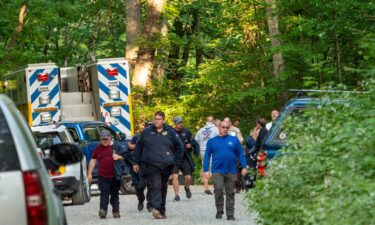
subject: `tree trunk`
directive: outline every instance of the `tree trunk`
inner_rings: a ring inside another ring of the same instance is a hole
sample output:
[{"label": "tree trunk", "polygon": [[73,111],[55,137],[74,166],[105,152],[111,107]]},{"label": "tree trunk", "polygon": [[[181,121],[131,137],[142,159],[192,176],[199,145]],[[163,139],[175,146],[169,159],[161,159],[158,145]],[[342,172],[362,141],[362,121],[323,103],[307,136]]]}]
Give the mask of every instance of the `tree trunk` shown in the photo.
[{"label": "tree trunk", "polygon": [[132,68],[133,67],[134,67],[135,60],[137,56],[138,46],[136,42],[137,38],[141,33],[141,1],[139,0],[126,0],[126,51],[125,49],[126,54],[126,58],[129,62]]},{"label": "tree trunk", "polygon": [[134,70],[133,82],[132,82],[134,86],[140,86],[144,88],[149,84],[150,79],[152,72],[154,64],[155,52],[155,48],[145,42],[152,42],[156,34],[161,32],[161,24],[160,22],[161,12],[165,2],[164,0],[148,0],[148,9],[147,16],[145,21],[144,30],[143,34],[144,42],[139,48]]},{"label": "tree trunk", "polygon": [[[198,8],[193,11],[194,24],[193,28],[194,38],[197,39],[201,39],[200,32],[201,21]],[[197,41],[196,42],[196,47],[195,45],[196,55],[196,68],[198,69],[200,64],[203,62],[203,49],[201,44],[201,40]]]},{"label": "tree trunk", "polygon": [[[168,69],[169,73],[168,74],[168,79],[173,79],[171,80],[177,79],[178,75],[177,76],[179,64],[180,48],[180,44],[178,43],[172,43],[171,50],[170,48],[168,59],[169,68]],[[180,18],[176,18],[173,24],[174,32],[177,35],[182,39],[184,34],[183,25],[183,23],[178,19]]]},{"label": "tree trunk", "polygon": [[[281,42],[278,38],[279,32],[280,34],[279,29],[278,16],[277,16],[275,11],[276,7],[276,0],[267,0],[265,1],[269,4],[266,8],[267,22],[268,24],[269,34],[271,42],[271,46],[273,49],[281,46]],[[274,77],[278,77],[278,75],[284,71],[284,62],[283,57],[281,53],[274,53],[273,58],[273,75]]]},{"label": "tree trunk", "polygon": [[[157,70],[155,76],[156,74],[155,78],[157,81],[162,82],[164,77],[165,72],[164,63],[165,62],[160,62],[157,66]],[[163,19],[162,23],[161,32],[162,37],[165,38],[167,36],[168,32],[168,24],[167,19]],[[156,53],[157,55],[157,52]]]},{"label": "tree trunk", "polygon": [[22,30],[24,26],[24,19],[26,15],[27,5],[27,1],[24,1],[24,2],[21,7],[19,12],[18,19],[18,24],[16,28],[16,30],[11,40],[6,46],[6,48],[10,48],[14,46],[16,44],[16,40],[19,34]]}]

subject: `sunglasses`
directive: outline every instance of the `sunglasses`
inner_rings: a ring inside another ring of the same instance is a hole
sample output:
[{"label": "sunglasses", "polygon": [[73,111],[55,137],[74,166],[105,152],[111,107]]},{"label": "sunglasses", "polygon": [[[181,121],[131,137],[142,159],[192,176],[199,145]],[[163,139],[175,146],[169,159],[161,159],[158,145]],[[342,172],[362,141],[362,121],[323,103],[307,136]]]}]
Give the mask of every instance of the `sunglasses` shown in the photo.
[{"label": "sunglasses", "polygon": [[231,128],[229,127],[221,126],[222,129],[226,129],[229,130]]}]

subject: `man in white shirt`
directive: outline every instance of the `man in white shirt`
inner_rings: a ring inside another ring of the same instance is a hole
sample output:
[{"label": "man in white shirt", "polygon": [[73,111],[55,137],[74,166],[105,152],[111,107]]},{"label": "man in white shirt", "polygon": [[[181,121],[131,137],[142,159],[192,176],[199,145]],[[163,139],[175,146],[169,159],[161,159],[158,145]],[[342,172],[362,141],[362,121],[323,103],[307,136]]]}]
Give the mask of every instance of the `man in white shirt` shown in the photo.
[{"label": "man in white shirt", "polygon": [[272,127],[273,123],[277,118],[279,115],[279,111],[277,110],[273,110],[271,113],[271,115],[272,121],[266,124],[266,129],[269,131]]},{"label": "man in white shirt", "polygon": [[[219,135],[219,131],[214,122],[214,118],[210,115],[207,119],[206,125],[200,129],[197,133],[195,137],[195,139],[198,143],[200,147],[200,153],[202,161],[203,163],[204,154],[205,156],[206,147],[208,140]],[[204,174],[202,172],[201,175],[204,185],[206,195],[207,194],[212,194],[212,193],[209,189],[209,176],[208,178],[202,175]]]}]

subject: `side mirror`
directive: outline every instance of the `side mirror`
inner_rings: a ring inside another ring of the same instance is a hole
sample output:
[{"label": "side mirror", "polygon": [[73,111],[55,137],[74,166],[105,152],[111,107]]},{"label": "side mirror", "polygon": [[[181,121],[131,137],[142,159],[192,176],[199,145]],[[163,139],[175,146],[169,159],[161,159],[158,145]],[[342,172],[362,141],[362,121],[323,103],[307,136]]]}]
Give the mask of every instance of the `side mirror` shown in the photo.
[{"label": "side mirror", "polygon": [[50,154],[49,158],[57,164],[60,165],[64,165],[71,164],[79,162],[83,159],[83,155],[79,147],[79,146],[73,144],[63,143],[59,143],[61,144],[52,145],[50,148]]},{"label": "side mirror", "polygon": [[120,132],[119,134],[118,132],[119,141],[124,142],[122,141],[126,141],[126,134]]}]

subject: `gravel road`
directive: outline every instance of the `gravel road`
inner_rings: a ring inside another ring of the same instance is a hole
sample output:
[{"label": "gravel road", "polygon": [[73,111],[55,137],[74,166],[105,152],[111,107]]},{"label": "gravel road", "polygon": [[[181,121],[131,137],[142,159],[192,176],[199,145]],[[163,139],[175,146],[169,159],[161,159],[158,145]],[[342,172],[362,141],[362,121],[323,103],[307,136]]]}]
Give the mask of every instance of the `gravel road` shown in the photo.
[{"label": "gravel road", "polygon": [[227,224],[250,225],[255,225],[256,214],[247,212],[244,200],[244,193],[236,194],[235,217],[237,221],[227,221],[225,214],[222,220],[215,219],[215,215],[216,211],[214,203],[214,199],[213,195],[207,195],[203,193],[203,186],[192,186],[191,190],[194,196],[190,199],[186,199],[185,193],[181,185],[180,190],[181,202],[173,202],[174,195],[172,186],[169,185],[167,199],[167,220],[154,220],[149,212],[145,209],[140,213],[137,209],[137,205],[138,203],[135,195],[120,195],[120,207],[121,219],[114,219],[111,214],[111,208],[109,208],[109,215],[107,215],[107,219],[102,220],[98,218],[99,200],[99,196],[93,196],[90,202],[80,206],[65,205],[65,209],[69,225],[120,225],[128,224],[151,225],[165,224],[172,225],[200,225]]}]

